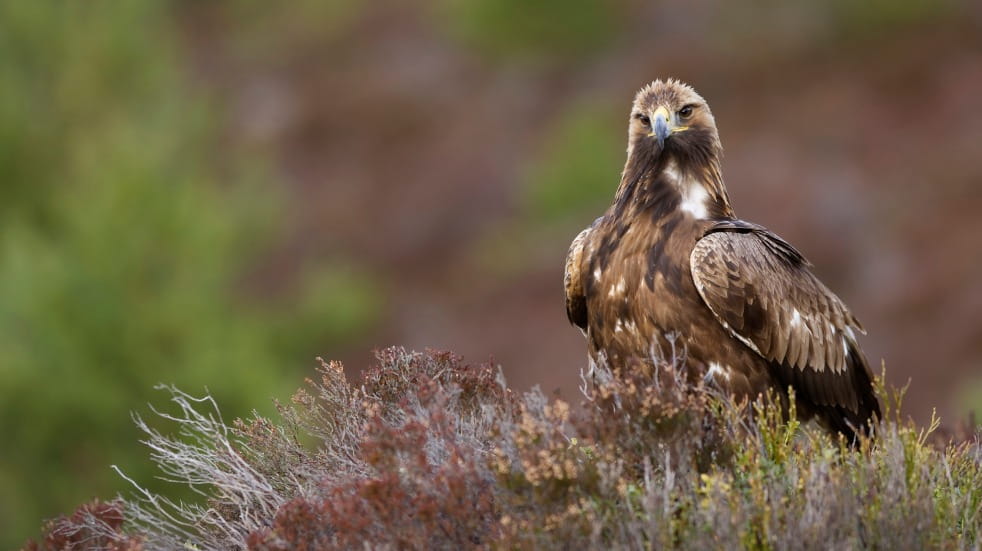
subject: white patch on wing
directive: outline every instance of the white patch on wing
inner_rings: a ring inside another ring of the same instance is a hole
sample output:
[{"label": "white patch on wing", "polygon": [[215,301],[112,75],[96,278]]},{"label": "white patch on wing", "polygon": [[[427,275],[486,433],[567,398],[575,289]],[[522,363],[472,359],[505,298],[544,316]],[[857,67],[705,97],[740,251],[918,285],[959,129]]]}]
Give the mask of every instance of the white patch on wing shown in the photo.
[{"label": "white patch on wing", "polygon": [[759,355],[764,356],[756,345],[749,339],[739,334],[731,328],[728,323],[717,316],[717,319],[729,333],[751,349],[752,350]]},{"label": "white patch on wing", "polygon": [[594,269],[593,275],[594,281],[598,281],[600,280],[602,275],[602,271],[600,267],[599,266]]},{"label": "white patch on wing", "polygon": [[687,212],[697,219],[705,219],[708,214],[708,203],[709,195],[704,186],[698,182],[690,182],[682,187],[682,200],[679,207],[682,211]]},{"label": "white patch on wing", "polygon": [[790,323],[792,327],[797,327],[801,325],[801,316],[799,311],[794,307],[792,317]]},{"label": "white patch on wing", "polygon": [[617,320],[615,324],[614,332],[617,333],[623,332],[624,325],[622,319],[617,319]]},{"label": "white patch on wing", "polygon": [[842,337],[842,341],[845,357],[849,357],[849,348],[848,343],[846,339],[846,337]]},{"label": "white patch on wing", "polygon": [[812,331],[809,325],[802,322],[802,317],[799,311],[795,307],[793,310],[793,315],[790,324],[792,328],[804,327],[805,331],[807,331],[809,335],[812,335]]}]

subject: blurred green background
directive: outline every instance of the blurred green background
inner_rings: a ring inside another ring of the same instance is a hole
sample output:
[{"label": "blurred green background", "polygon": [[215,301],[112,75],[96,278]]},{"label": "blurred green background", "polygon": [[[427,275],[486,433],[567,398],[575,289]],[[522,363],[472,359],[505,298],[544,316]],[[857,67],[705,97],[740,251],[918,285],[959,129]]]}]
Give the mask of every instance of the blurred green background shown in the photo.
[{"label": "blurred green background", "polygon": [[912,414],[923,420],[934,406],[950,418],[982,405],[982,161],[977,152],[982,139],[982,9],[973,2],[881,1],[814,4],[568,0],[295,1],[288,6],[244,0],[204,2],[137,0],[125,2],[7,2],[0,5],[0,475],[0,548],[10,548],[37,532],[41,521],[91,498],[129,491],[109,464],[162,491],[128,414],[164,397],[151,389],[159,381],[216,397],[226,418],[272,412],[272,398],[285,399],[311,372],[315,355],[345,360],[353,373],[367,366],[372,348],[392,344],[453,349],[478,362],[493,354],[518,387],[540,384],[574,398],[585,345],[565,321],[561,292],[562,262],[571,236],[601,214],[616,187],[623,156],[628,106],[636,89],[656,77],[676,76],[691,83],[711,102],[727,153],[723,166],[737,212],[795,241],[871,331],[864,343],[873,362],[885,357],[893,382],[916,381],[908,398]]}]

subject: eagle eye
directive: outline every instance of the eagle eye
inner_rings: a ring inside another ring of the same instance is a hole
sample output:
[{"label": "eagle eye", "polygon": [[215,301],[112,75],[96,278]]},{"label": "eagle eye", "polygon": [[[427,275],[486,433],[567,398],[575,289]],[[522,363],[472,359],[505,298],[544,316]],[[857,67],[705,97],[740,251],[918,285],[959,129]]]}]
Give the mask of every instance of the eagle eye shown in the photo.
[{"label": "eagle eye", "polygon": [[683,107],[678,111],[679,117],[684,119],[689,117],[693,114],[694,106],[692,105],[687,105]]},{"label": "eagle eye", "polygon": [[637,113],[634,117],[639,121],[644,125],[649,127],[651,122],[648,116],[641,113]]}]

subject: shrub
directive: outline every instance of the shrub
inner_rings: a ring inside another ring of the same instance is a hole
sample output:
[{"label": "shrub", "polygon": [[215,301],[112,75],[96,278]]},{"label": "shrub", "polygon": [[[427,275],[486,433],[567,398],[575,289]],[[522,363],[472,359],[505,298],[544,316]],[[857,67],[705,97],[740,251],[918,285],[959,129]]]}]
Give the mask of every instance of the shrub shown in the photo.
[{"label": "shrub", "polygon": [[651,377],[629,376],[600,369],[584,377],[584,404],[577,409],[560,400],[550,401],[537,389],[519,397],[506,387],[499,371],[490,365],[468,365],[452,354],[389,349],[378,353],[378,365],[355,387],[346,381],[338,363],[321,364],[320,378],[279,408],[278,422],[258,416],[226,426],[211,398],[196,399],[168,386],[176,412],[158,414],[179,423],[178,435],[164,435],[137,418],[153,458],[168,478],[190,485],[208,498],[207,505],[180,504],[139,487],[135,495],[114,503],[127,522],[92,523],[78,513],[49,525],[90,530],[91,536],[122,548],[135,542],[145,549],[202,548],[248,549],[463,548],[922,548],[977,549],[982,521],[982,446],[978,438],[937,447],[928,442],[937,422],[922,430],[899,416],[901,392],[880,391],[887,412],[875,438],[853,446],[787,419],[771,400],[738,405],[711,389],[685,380],[678,358],[666,360]]},{"label": "shrub", "polygon": [[122,505],[119,501],[104,503],[96,500],[88,504],[82,505],[70,517],[62,517],[47,523],[44,530],[45,535],[41,543],[30,542],[24,547],[25,551],[56,550],[87,548],[100,548],[115,551],[136,551],[142,548],[142,540],[137,536],[128,536],[121,533],[124,518]]}]

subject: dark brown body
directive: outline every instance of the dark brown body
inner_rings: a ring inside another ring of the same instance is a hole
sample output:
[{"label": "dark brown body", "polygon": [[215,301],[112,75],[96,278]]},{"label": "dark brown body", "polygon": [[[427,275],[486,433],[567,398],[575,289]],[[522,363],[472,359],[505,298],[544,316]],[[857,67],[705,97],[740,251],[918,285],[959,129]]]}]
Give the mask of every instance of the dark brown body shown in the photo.
[{"label": "dark brown body", "polygon": [[[689,257],[698,240],[714,225],[714,221],[697,220],[677,208],[660,213],[658,208],[644,208],[644,202],[631,198],[624,209],[618,209],[616,203],[596,223],[584,248],[596,250],[589,262],[585,282],[587,338],[591,360],[617,368],[623,366],[647,371],[658,361],[684,355],[687,372],[691,379],[704,378],[711,364],[728,365],[738,362],[747,368],[729,374],[727,388],[735,394],[752,397],[772,387],[769,363],[726,330],[700,296],[690,274]],[[644,187],[662,187],[662,200],[670,203],[680,201],[668,183],[652,181]],[[607,327],[608,320],[613,320],[614,327]]]},{"label": "dark brown body", "polygon": [[[620,239],[611,240],[603,252],[592,259],[587,277],[586,303],[589,353],[592,359],[614,367],[625,366],[646,371],[660,360],[671,360],[684,356],[686,369],[693,380],[705,377],[711,364],[728,365],[738,362],[752,368],[730,373],[728,388],[739,395],[755,395],[770,386],[769,363],[732,335],[719,323],[699,294],[690,275],[690,252],[713,223],[694,219],[676,211],[658,220],[644,215],[633,217],[634,222]],[[604,236],[620,234],[616,217],[609,213],[597,223],[595,239],[604,242]],[[645,240],[656,235],[659,246],[653,247]],[[614,320],[614,327],[605,327],[606,320]]]}]

